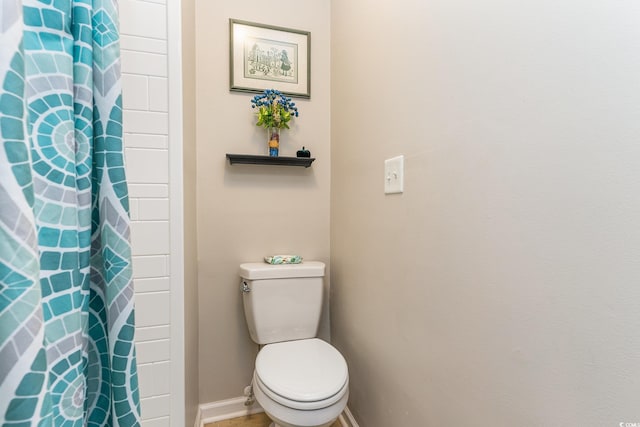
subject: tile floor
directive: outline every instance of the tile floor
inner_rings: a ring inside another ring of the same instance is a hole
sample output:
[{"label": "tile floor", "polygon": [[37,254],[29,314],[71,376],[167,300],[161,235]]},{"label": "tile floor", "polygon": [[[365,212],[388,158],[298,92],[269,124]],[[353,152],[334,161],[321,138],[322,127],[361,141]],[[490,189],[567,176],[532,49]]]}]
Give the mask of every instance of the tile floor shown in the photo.
[{"label": "tile floor", "polygon": [[[205,425],[205,427],[268,427],[271,421],[269,419],[264,413],[260,413],[227,420],[219,421],[211,423]],[[340,421],[336,421],[331,427],[341,427]]]}]

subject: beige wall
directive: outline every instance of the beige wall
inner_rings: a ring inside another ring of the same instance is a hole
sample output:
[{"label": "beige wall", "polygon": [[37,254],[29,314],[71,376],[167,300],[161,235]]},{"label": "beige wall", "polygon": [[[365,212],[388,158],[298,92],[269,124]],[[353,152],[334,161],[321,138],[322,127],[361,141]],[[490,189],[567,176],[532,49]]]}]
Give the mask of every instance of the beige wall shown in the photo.
[{"label": "beige wall", "polygon": [[[640,86],[640,9],[636,1],[565,1],[379,0],[374,8],[368,0],[333,1],[331,5],[332,150],[331,229],[332,339],[349,361],[351,380],[350,406],[361,426],[611,426],[639,420],[640,368],[640,285],[640,167]],[[383,160],[401,154],[405,155],[405,194],[383,195]]]},{"label": "beige wall", "polygon": [[[239,396],[250,381],[257,347],[250,339],[246,329],[239,288],[238,265],[243,262],[261,260],[265,255],[283,253],[301,254],[305,259],[329,262],[330,106],[329,0],[292,2],[273,7],[272,3],[255,0],[231,1],[208,1],[196,0],[195,5],[196,50],[195,73],[196,88],[197,196],[199,339],[200,402],[204,403]],[[312,100],[297,100],[301,114],[291,129],[282,136],[281,155],[295,156],[295,151],[305,144],[317,159],[311,168],[228,165],[224,153],[266,154],[266,135],[264,129],[256,127],[250,104],[251,94],[230,93],[228,56],[229,18],[238,19],[310,31],[312,35]],[[323,323],[323,335],[328,337],[328,314]]]}]

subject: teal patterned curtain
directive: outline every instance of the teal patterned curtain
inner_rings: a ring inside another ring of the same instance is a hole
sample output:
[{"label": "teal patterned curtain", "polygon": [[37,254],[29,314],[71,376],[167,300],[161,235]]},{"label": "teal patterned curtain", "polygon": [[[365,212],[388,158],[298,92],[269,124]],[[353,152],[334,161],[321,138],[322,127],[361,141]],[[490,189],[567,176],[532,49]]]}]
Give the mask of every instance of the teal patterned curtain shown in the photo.
[{"label": "teal patterned curtain", "polygon": [[0,0],[0,422],[2,426],[88,426],[131,427],[139,425],[139,398],[135,360],[133,295],[129,235],[128,199],[123,160],[121,93],[117,4],[112,0]]}]

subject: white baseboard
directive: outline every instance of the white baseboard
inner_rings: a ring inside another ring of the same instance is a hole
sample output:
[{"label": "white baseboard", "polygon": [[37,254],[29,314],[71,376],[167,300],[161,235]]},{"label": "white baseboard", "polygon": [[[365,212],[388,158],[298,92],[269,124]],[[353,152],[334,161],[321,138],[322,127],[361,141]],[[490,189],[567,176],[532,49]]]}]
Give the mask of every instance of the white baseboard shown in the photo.
[{"label": "white baseboard", "polygon": [[[256,401],[250,407],[244,406],[247,397],[238,397],[230,399],[214,402],[199,405],[195,422],[193,427],[203,427],[209,423],[245,416],[252,414],[264,412],[263,408]],[[343,427],[359,427],[348,407],[347,406],[341,415],[337,418]]]},{"label": "white baseboard", "polygon": [[257,413],[264,412],[263,408],[255,401],[251,406],[245,406],[246,397],[238,397],[230,399],[209,403],[199,405],[194,427],[202,427],[206,424],[218,421],[235,418]]}]

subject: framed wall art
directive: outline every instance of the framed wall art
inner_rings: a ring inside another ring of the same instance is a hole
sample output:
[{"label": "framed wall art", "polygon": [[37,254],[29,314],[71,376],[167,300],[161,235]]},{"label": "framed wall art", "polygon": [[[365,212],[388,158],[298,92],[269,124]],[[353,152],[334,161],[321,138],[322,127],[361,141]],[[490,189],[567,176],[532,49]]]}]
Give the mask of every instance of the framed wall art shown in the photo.
[{"label": "framed wall art", "polygon": [[268,89],[276,89],[291,97],[310,98],[310,32],[238,20],[230,19],[230,91],[258,93]]}]

